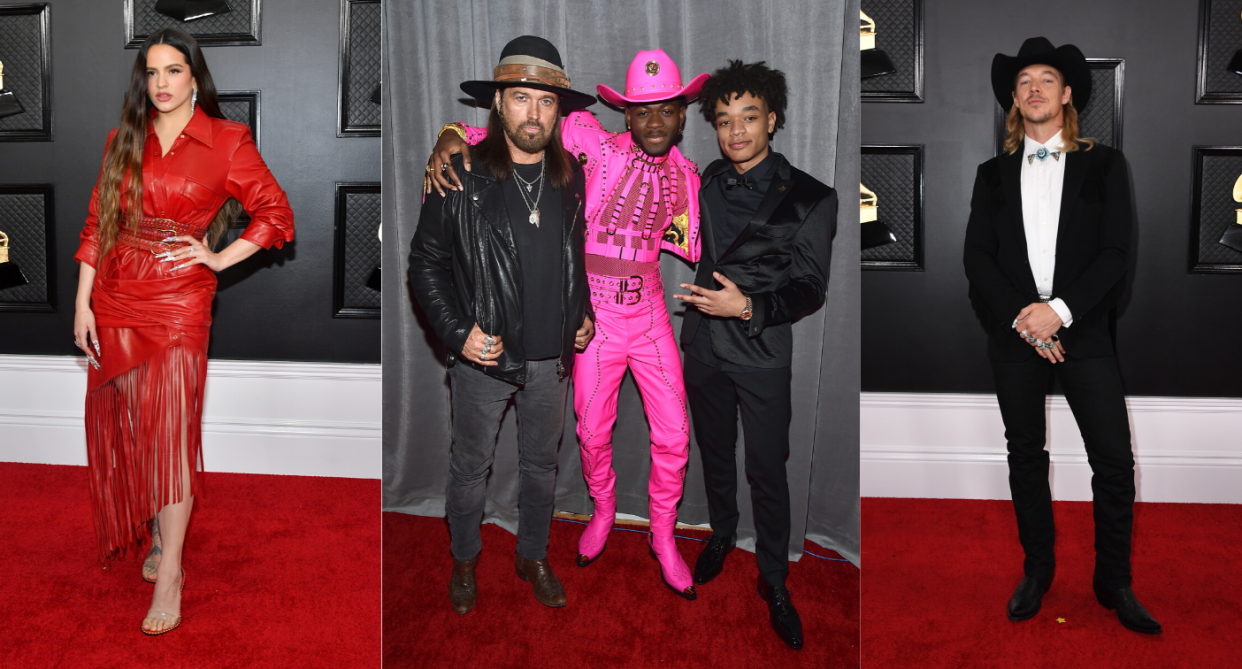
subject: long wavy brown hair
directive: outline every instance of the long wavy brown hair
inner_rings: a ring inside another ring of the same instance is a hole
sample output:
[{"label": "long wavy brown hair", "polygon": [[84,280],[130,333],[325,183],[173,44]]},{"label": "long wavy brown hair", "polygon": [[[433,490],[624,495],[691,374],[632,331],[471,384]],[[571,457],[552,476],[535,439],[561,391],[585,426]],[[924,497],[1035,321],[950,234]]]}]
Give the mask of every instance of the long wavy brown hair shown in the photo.
[{"label": "long wavy brown hair", "polygon": [[[1062,151],[1066,153],[1076,151],[1080,149],[1089,150],[1094,147],[1095,142],[1093,138],[1079,136],[1078,112],[1071,101],[1063,106]],[[1010,110],[1006,118],[1006,128],[1007,134],[1004,144],[1004,150],[1009,154],[1013,154],[1023,146],[1025,134],[1023,119],[1015,104]]]},{"label": "long wavy brown hair", "polygon": [[[98,184],[99,204],[97,240],[101,259],[114,247],[118,231],[122,225],[136,230],[143,216],[142,199],[143,195],[142,158],[152,105],[147,86],[147,53],[152,46],[162,44],[175,48],[183,54],[198,87],[197,105],[210,117],[225,119],[219,107],[216,88],[198,43],[191,35],[177,28],[166,28],[149,36],[136,56],[117,131],[106,152],[103,169]],[[209,226],[205,241],[211,248],[242,213],[242,206],[231,197],[221,208]]]}]

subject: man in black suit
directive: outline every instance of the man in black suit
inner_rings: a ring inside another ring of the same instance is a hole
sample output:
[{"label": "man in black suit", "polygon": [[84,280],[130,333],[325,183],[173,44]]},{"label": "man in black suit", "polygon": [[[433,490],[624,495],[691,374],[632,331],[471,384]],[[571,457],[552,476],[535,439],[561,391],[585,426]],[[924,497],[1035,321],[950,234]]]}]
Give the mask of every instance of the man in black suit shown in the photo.
[{"label": "man in black suit", "polygon": [[769,139],[784,123],[787,89],[784,74],[762,64],[733,61],[715,73],[703,87],[700,99],[705,118],[715,127],[724,159],[713,162],[703,173],[700,191],[701,231],[704,247],[694,284],[680,284],[688,293],[673,296],[688,303],[680,340],[686,352],[684,374],[695,432],[701,452],[713,535],[697,562],[693,582],[703,585],[721,572],[725,556],[733,548],[738,521],[736,460],[737,422],[740,409],[746,448],[745,469],[748,476],[757,538],[758,590],[768,605],[772,627],[791,648],[802,648],[802,625],[785,586],[790,535],[790,505],[785,463],[789,453],[791,406],[792,321],[818,308],[824,302],[838,202],[834,190],[792,166],[783,156],[770,150]]},{"label": "man in black suit", "polygon": [[1078,109],[1085,108],[1091,92],[1091,77],[1081,50],[1069,44],[1056,49],[1043,37],[1026,40],[1015,58],[996,54],[991,69],[995,97],[1008,112],[1005,153],[982,164],[977,173],[965,242],[964,261],[972,303],[988,334],[988,350],[1007,438],[1011,493],[1025,557],[1024,577],[1007,606],[1007,617],[1018,622],[1036,615],[1054,576],[1054,529],[1046,443],[1045,398],[1053,377],[1059,379],[1083,437],[1092,472],[1096,558],[1093,587],[1100,604],[1116,611],[1123,626],[1141,633],[1160,633],[1161,627],[1140,604],[1131,589],[1130,556],[1135,491],[1134,466],[1126,407],[1111,334],[1127,268],[1133,223],[1127,166],[1122,152],[1078,137]]}]

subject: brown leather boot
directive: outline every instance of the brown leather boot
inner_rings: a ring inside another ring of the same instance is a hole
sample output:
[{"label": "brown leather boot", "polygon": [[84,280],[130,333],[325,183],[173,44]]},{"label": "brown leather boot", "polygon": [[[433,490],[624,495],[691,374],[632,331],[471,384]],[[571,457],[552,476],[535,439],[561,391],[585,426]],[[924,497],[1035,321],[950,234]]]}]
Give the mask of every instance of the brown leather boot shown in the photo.
[{"label": "brown leather boot", "polygon": [[515,567],[519,578],[532,583],[536,598],[542,603],[551,607],[561,607],[566,605],[567,601],[563,586],[554,573],[546,556],[539,560],[529,560],[515,553]]},{"label": "brown leather boot", "polygon": [[475,570],[478,560],[478,555],[467,561],[461,561],[453,560],[453,571],[449,586],[450,599],[456,611],[460,614],[465,614],[474,606],[477,596],[477,589],[475,575]]}]

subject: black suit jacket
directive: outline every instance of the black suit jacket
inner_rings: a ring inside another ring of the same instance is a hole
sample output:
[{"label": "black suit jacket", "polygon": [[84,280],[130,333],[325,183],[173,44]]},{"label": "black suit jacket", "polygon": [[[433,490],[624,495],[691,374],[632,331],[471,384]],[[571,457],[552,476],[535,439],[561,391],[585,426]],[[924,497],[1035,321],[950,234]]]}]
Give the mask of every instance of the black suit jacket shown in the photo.
[{"label": "black suit jacket", "polygon": [[[1062,299],[1072,314],[1072,325],[1057,332],[1068,355],[1078,358],[1100,357],[1114,354],[1111,327],[1124,286],[1132,233],[1131,191],[1125,159],[1121,152],[1101,144],[1090,149],[1061,154],[1066,162],[1056,244],[1053,297]],[[970,287],[969,294],[974,308],[989,335],[988,354],[993,360],[1019,362],[1038,354],[1014,332],[1011,324],[1021,310],[1039,298],[1028,258],[1023,219],[1020,181],[1022,152],[998,156],[982,164],[977,173],[965,241],[964,264]]]},{"label": "black suit jacket", "polygon": [[[723,288],[711,274],[717,270],[752,298],[753,317],[746,323],[737,318],[709,317],[688,305],[680,338],[683,345],[689,345],[700,326],[711,327],[712,350],[718,358],[740,365],[764,368],[779,368],[791,365],[792,351],[791,322],[821,306],[825,298],[838,205],[835,190],[792,166],[780,155],[773,178],[755,217],[727,249],[716,249],[709,209],[700,207],[700,221],[704,252],[698,266],[694,284],[716,290]],[[717,188],[714,182],[729,166],[729,162],[719,158],[703,172],[700,194],[709,188]]]}]

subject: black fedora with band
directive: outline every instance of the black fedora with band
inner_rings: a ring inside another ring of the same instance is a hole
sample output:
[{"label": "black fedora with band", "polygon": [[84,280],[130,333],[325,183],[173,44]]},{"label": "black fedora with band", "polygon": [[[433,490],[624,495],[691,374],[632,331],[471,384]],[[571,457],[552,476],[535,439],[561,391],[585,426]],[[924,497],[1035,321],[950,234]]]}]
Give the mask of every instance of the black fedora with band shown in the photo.
[{"label": "black fedora with band", "polygon": [[461,83],[460,89],[477,100],[485,107],[490,107],[496,90],[506,87],[524,87],[552,92],[559,95],[562,110],[571,111],[588,107],[596,102],[595,97],[572,89],[570,79],[566,76],[558,50],[546,39],[530,35],[518,37],[510,41],[501,52],[499,63],[494,67],[494,79],[490,81],[474,80]]}]

